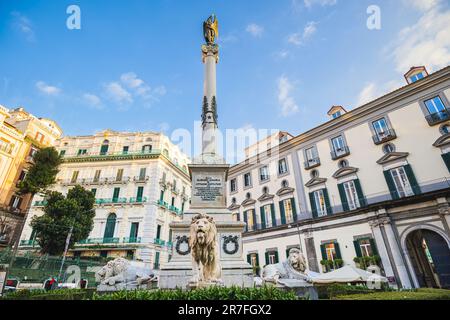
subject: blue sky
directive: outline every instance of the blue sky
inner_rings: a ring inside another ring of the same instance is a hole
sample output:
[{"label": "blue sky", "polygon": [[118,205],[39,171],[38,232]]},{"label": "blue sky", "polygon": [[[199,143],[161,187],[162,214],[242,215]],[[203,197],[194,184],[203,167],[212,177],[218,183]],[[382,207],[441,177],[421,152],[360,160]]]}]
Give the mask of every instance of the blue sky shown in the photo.
[{"label": "blue sky", "polygon": [[[202,22],[213,11],[218,17],[220,25],[220,61],[217,67],[219,120],[221,128],[274,128],[298,134],[327,120],[326,113],[331,105],[342,105],[349,109],[404,85],[403,73],[413,65],[426,65],[431,72],[450,64],[450,12],[448,0],[395,0],[390,1],[340,0],[268,0],[248,1],[210,0],[206,1],[164,0],[88,0],[78,1],[0,0],[0,104],[10,108],[22,106],[37,116],[51,118],[58,122],[66,135],[90,134],[106,128],[124,131],[164,130],[168,133],[177,128],[192,129],[194,121],[200,118],[203,81],[203,66],[201,62]],[[81,8],[81,30],[69,30],[66,26],[66,9],[73,3]],[[366,11],[370,5],[378,5],[381,13],[381,30],[369,30],[365,24],[369,16]]]}]

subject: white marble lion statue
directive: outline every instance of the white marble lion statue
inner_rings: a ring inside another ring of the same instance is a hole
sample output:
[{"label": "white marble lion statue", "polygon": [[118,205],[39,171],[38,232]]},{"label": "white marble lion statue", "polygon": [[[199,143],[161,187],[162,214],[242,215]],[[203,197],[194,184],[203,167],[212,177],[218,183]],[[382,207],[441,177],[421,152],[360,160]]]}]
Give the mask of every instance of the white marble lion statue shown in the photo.
[{"label": "white marble lion statue", "polygon": [[202,282],[207,283],[221,283],[221,269],[219,251],[217,243],[217,231],[215,223],[212,217],[205,214],[197,214],[192,219],[190,227],[189,245],[191,250],[193,275],[191,282],[196,283]]},{"label": "white marble lion statue", "polygon": [[289,279],[302,280],[310,282],[311,280],[307,273],[306,266],[306,261],[304,256],[299,249],[295,248],[291,248],[289,252],[288,259],[282,262],[275,264],[270,264],[265,266],[262,273],[262,278],[264,282],[274,283],[278,284],[280,279]]},{"label": "white marble lion statue", "polygon": [[124,288],[135,288],[148,283],[154,279],[155,275],[150,268],[146,268],[144,262],[132,261],[122,258],[117,258],[111,261],[110,261],[95,274],[97,282],[104,286],[116,287],[117,289]]}]

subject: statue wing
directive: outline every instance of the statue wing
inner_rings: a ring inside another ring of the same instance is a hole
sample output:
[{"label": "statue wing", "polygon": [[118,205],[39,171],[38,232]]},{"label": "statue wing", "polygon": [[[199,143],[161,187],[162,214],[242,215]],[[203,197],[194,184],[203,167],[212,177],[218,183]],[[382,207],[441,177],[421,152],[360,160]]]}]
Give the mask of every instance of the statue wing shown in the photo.
[{"label": "statue wing", "polygon": [[216,39],[219,35],[218,26],[218,20],[216,17],[215,20],[213,24],[212,23],[211,28],[214,30],[215,34]]}]

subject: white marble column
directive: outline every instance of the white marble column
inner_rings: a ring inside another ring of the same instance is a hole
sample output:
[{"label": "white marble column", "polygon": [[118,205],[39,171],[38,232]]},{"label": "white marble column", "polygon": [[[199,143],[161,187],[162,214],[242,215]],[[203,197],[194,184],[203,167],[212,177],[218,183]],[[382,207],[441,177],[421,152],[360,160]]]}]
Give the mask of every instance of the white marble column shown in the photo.
[{"label": "white marble column", "polygon": [[216,140],[217,134],[217,120],[214,113],[213,104],[217,101],[216,92],[216,65],[218,62],[218,45],[202,45],[202,60],[204,64],[204,87],[203,94],[206,101],[201,102],[207,106],[203,106],[202,133],[202,155],[217,155],[216,145],[217,146]]}]

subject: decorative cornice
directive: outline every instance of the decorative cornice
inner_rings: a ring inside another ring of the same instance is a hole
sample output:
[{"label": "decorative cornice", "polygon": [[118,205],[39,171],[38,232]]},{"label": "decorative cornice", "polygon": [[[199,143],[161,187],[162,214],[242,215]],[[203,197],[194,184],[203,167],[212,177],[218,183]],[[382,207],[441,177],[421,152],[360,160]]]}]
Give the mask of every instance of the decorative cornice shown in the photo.
[{"label": "decorative cornice", "polygon": [[327,178],[323,178],[317,177],[315,178],[313,178],[306,183],[305,185],[306,187],[310,187],[320,184],[325,183],[327,180]]},{"label": "decorative cornice", "polygon": [[438,147],[442,147],[450,144],[450,133],[443,135],[436,140],[433,144],[433,146]]},{"label": "decorative cornice", "polygon": [[373,227],[371,228],[382,226],[391,224],[391,222],[390,218],[386,217],[382,218],[381,218],[373,220],[368,221],[369,226]]},{"label": "decorative cornice", "polygon": [[285,195],[286,194],[292,193],[296,190],[294,188],[288,187],[283,187],[279,189],[276,193],[277,196]]},{"label": "decorative cornice", "polygon": [[227,209],[231,211],[239,209],[241,206],[235,203],[233,204],[231,204]]},{"label": "decorative cornice", "polygon": [[406,158],[409,154],[409,152],[391,152],[386,154],[378,160],[376,162],[379,164],[385,164],[394,161]]},{"label": "decorative cornice", "polygon": [[256,200],[252,199],[247,199],[243,201],[241,205],[244,207],[247,206],[252,205],[256,203]]},{"label": "decorative cornice", "polygon": [[264,201],[272,200],[275,197],[273,196],[275,195],[266,193],[262,195],[257,199],[257,200],[261,202]]},{"label": "decorative cornice", "polygon": [[353,167],[344,167],[339,169],[332,175],[332,177],[337,179],[339,178],[353,174],[354,174],[360,169]]}]

